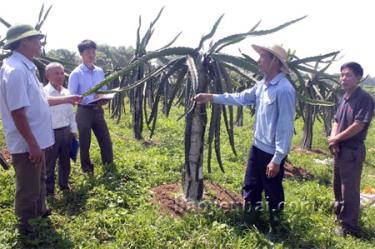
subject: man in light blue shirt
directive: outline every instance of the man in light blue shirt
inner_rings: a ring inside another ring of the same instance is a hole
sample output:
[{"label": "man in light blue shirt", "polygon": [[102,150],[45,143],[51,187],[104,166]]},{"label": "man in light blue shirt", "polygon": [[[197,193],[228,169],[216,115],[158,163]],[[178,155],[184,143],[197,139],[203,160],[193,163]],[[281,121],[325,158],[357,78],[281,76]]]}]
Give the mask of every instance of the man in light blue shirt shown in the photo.
[{"label": "man in light blue shirt", "polygon": [[[103,164],[109,164],[113,162],[113,158],[112,143],[110,135],[104,116],[104,112],[101,106],[106,102],[100,101],[93,101],[101,96],[94,94],[84,97],[77,109],[76,119],[79,133],[80,147],[80,153],[81,167],[83,171],[91,175],[93,174],[93,163],[91,162],[89,152],[91,140],[91,131],[92,129],[96,137],[101,151],[101,157]],[[96,54],[96,43],[90,40],[84,40],[77,46],[83,62],[71,72],[69,79],[68,88],[71,93],[82,95],[95,86],[104,79],[104,73],[102,69],[94,65]]]},{"label": "man in light blue shirt", "polygon": [[261,195],[264,189],[267,202],[269,206],[271,227],[274,228],[278,225],[278,220],[284,205],[284,193],[282,183],[284,172],[284,163],[291,146],[291,141],[294,130],[295,100],[295,92],[294,88],[285,75],[290,72],[286,62],[287,56],[285,50],[281,46],[275,45],[268,47],[253,45],[253,48],[259,53],[260,57],[258,64],[260,72],[264,75],[263,79],[254,86],[239,93],[231,93],[217,94],[201,93],[194,97],[198,104],[212,101],[213,103],[231,105],[255,105],[256,108],[254,126],[254,138],[253,145],[250,151],[242,192],[243,197],[245,201],[244,220],[246,225],[250,226],[255,223],[262,209],[262,204]]}]

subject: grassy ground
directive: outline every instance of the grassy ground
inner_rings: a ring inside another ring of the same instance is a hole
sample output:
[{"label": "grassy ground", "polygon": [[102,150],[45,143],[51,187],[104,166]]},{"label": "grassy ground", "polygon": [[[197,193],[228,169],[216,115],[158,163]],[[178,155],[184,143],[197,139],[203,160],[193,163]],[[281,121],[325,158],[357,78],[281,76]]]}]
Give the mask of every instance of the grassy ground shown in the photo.
[{"label": "grassy ground", "polygon": [[[286,202],[284,227],[289,231],[282,235],[280,242],[273,244],[266,239],[268,215],[262,215],[263,225],[258,229],[245,230],[241,225],[241,211],[236,209],[226,214],[217,209],[208,209],[198,214],[189,214],[181,218],[173,218],[161,212],[158,206],[150,203],[151,197],[150,188],[166,183],[180,181],[180,169],[183,163],[183,137],[184,121],[176,121],[177,115],[182,113],[175,110],[170,119],[162,118],[158,123],[156,135],[152,140],[136,141],[132,138],[131,125],[129,111],[119,126],[108,120],[114,145],[115,167],[101,167],[100,154],[96,142],[92,145],[91,154],[95,164],[95,176],[90,178],[82,173],[78,163],[73,164],[71,181],[72,191],[66,194],[58,192],[56,198],[48,200],[54,212],[48,220],[35,220],[41,232],[31,237],[20,236],[15,228],[16,220],[13,211],[14,192],[15,188],[14,170],[0,171],[0,248],[163,248],[367,248],[375,248],[375,208],[367,208],[362,211],[361,222],[364,232],[362,239],[336,237],[332,231],[334,227],[334,216],[332,212],[332,171],[330,165],[320,164],[313,159],[325,160],[329,155],[304,154],[292,151],[289,158],[293,164],[304,168],[316,176],[314,180],[306,181],[285,180]],[[239,193],[241,187],[248,150],[251,144],[252,131],[250,115],[246,115],[245,126],[237,128],[235,140],[238,153],[237,158],[232,154],[224,132],[222,134],[222,150],[226,173],[222,175],[215,161],[213,165],[213,173],[209,175],[205,172],[205,178],[220,184],[233,191]],[[368,153],[363,173],[362,187],[369,185],[375,188],[375,153]],[[315,126],[314,147],[328,151],[321,126],[318,122]],[[367,141],[367,149],[375,148],[375,128],[372,124]],[[297,134],[292,141],[297,146],[301,136],[302,122],[297,120],[296,126]]]}]

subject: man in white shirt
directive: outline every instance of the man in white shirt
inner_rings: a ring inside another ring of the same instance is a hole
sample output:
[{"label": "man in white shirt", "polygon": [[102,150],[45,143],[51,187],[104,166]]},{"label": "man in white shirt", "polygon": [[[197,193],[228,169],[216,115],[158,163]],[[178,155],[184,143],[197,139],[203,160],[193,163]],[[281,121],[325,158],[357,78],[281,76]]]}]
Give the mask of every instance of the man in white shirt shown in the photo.
[{"label": "man in white shirt", "polygon": [[[52,121],[52,126],[55,138],[55,143],[51,148],[46,151],[46,174],[47,172],[46,187],[47,195],[54,195],[55,175],[55,169],[57,160],[58,158],[58,183],[61,190],[70,190],[69,184],[68,184],[71,166],[70,165],[70,147],[72,136],[76,136],[77,132],[77,127],[73,105],[67,103],[53,106],[50,106],[50,109]],[[47,65],[45,69],[46,77],[49,82],[44,88],[45,94],[48,96],[67,96],[71,95],[67,89],[62,86],[65,78],[64,67],[59,63],[54,62]]]},{"label": "man in white shirt", "polygon": [[35,218],[48,215],[51,211],[46,207],[45,196],[46,192],[45,187],[45,149],[54,144],[54,137],[52,127],[50,111],[48,106],[64,103],[75,103],[81,100],[81,96],[57,97],[52,97],[47,99],[44,93],[36,74],[36,67],[32,60],[41,54],[41,39],[45,36],[29,25],[21,24],[9,28],[6,35],[6,41],[2,49],[7,49],[12,51],[11,56],[4,60],[0,72],[0,107],[2,116],[3,128],[8,149],[12,156],[16,179],[15,212],[20,222],[20,232],[25,233],[33,232],[29,220]]}]

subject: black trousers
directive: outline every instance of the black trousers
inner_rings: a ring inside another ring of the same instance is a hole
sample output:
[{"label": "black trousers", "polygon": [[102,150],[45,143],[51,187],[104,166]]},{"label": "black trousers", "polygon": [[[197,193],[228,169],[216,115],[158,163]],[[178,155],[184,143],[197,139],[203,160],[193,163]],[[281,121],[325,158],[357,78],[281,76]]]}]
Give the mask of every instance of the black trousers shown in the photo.
[{"label": "black trousers", "polygon": [[76,115],[76,119],[79,133],[80,150],[80,154],[81,166],[83,171],[93,171],[93,165],[90,160],[90,153],[89,153],[91,141],[91,130],[93,130],[95,136],[98,142],[100,149],[101,157],[103,164],[109,164],[113,162],[113,156],[112,143],[109,131],[106,122],[104,118],[104,113],[103,109],[99,106],[78,106],[78,110]]},{"label": "black trousers", "polygon": [[249,153],[249,157],[242,190],[242,194],[245,201],[256,207],[262,208],[262,193],[264,189],[266,201],[268,203],[268,207],[270,211],[281,210],[284,208],[284,200],[285,202],[284,192],[282,184],[284,173],[284,169],[285,157],[282,161],[280,165],[280,170],[278,174],[274,177],[270,178],[267,177],[266,172],[267,165],[269,164],[273,156],[272,154],[269,154],[261,150],[254,146],[252,146]]},{"label": "black trousers", "polygon": [[58,159],[58,182],[60,189],[67,189],[69,185],[68,184],[69,177],[71,169],[70,160],[70,146],[72,135],[68,126],[63,128],[57,129],[54,130],[55,144],[51,147],[46,150],[46,171],[47,175],[46,186],[47,194],[54,194],[55,176],[55,170],[57,161]]},{"label": "black trousers", "polygon": [[360,216],[360,187],[363,164],[366,156],[365,144],[361,144],[356,148],[350,148],[343,146],[340,147],[340,152],[338,156],[334,158],[333,177],[333,184],[335,199],[335,204],[334,209],[338,220],[342,226],[350,232],[356,233],[360,232],[359,220]]}]

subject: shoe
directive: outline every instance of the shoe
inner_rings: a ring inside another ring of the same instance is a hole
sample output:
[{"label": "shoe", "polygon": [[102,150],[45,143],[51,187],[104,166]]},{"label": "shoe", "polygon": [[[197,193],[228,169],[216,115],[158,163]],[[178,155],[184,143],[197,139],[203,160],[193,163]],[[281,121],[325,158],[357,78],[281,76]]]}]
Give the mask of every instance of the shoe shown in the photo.
[{"label": "shoe", "polygon": [[22,224],[22,223],[17,225],[17,228],[20,234],[24,236],[28,236],[34,233],[34,230],[33,230],[31,225],[27,224]]},{"label": "shoe", "polygon": [[340,237],[346,237],[347,233],[347,231],[341,226],[336,226],[336,228],[334,230],[335,235],[339,236]]},{"label": "shoe", "polygon": [[90,164],[86,165],[81,165],[81,168],[83,172],[88,174],[89,175],[93,175],[94,168],[94,164],[91,162]]},{"label": "shoe", "polygon": [[270,230],[268,234],[267,235],[268,240],[272,242],[276,242],[280,240],[280,238],[282,231],[281,221],[282,219],[282,210],[278,209],[279,210],[270,210],[269,215],[270,213]]},{"label": "shoe", "polygon": [[271,229],[267,235],[266,236],[268,240],[274,243],[280,240],[280,234],[278,230],[278,229],[271,228]]},{"label": "shoe", "polygon": [[270,210],[269,214],[270,216],[270,222],[271,228],[279,227],[280,223],[281,223],[282,215],[282,210],[278,209],[279,210]]},{"label": "shoe", "polygon": [[93,176],[94,174],[93,170],[89,169],[85,169],[84,171],[83,169],[83,172],[90,176]]},{"label": "shoe", "polygon": [[256,206],[254,206],[249,203],[245,203],[244,211],[243,216],[243,223],[248,227],[252,227],[258,220],[261,213],[256,208]]},{"label": "shoe", "polygon": [[60,190],[63,192],[67,192],[71,190],[70,186],[68,185],[64,187],[60,187]]},{"label": "shoe", "polygon": [[361,236],[359,231],[352,231],[345,228],[341,226],[337,226],[334,231],[335,235],[339,236],[340,237],[345,237],[349,235],[354,236],[352,237],[360,238]]},{"label": "shoe", "polygon": [[48,208],[42,213],[41,217],[44,218],[46,218],[52,214],[52,209]]}]

